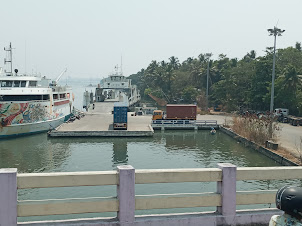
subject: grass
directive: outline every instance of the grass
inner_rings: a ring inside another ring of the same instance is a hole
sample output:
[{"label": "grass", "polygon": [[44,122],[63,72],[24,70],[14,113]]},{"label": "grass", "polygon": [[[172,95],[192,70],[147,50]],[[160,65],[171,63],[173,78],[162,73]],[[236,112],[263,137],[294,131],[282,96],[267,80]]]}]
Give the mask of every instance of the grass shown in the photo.
[{"label": "grass", "polygon": [[262,117],[261,119],[254,115],[250,115],[252,116],[237,117],[233,117],[233,123],[231,127],[234,132],[258,144],[263,145],[264,145],[267,140],[276,140],[277,136],[277,133],[279,129],[278,125],[275,121],[275,120],[269,117]]},{"label": "grass", "polygon": [[[233,117],[233,124],[229,125],[232,130],[236,133],[260,145],[264,146],[267,140],[271,140],[276,141],[277,139],[278,131],[280,131],[278,124],[274,119],[265,117],[260,119],[254,115],[249,116],[239,117]],[[280,155],[289,160],[299,165],[302,165],[302,137],[300,137],[300,143],[296,147],[296,153],[293,153],[285,148],[279,146],[277,150],[270,150],[273,152]]]}]

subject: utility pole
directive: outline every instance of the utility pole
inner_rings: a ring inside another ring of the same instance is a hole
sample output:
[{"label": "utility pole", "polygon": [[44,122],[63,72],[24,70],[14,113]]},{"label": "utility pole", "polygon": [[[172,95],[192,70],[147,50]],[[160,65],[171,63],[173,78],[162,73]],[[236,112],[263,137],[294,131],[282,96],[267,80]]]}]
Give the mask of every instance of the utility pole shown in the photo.
[{"label": "utility pole", "polygon": [[206,94],[206,110],[208,110],[208,95],[209,91],[208,93],[209,87],[209,68],[210,58],[212,55],[212,53],[207,53],[206,52],[205,57],[208,61],[207,64],[207,79]]},{"label": "utility pole", "polygon": [[274,29],[268,29],[269,35],[270,36],[274,36],[274,44],[273,61],[273,65],[272,78],[271,95],[270,109],[270,113],[273,114],[274,104],[274,91],[275,73],[275,64],[276,46],[276,37],[278,36],[282,36],[282,33],[286,30],[282,30],[276,27],[272,28]]}]

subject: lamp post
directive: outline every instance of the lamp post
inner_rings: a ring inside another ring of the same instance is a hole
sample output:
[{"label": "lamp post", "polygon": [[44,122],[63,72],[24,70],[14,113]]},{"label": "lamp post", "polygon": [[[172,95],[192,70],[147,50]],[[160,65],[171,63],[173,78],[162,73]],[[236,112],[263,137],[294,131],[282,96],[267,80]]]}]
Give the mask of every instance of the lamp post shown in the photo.
[{"label": "lamp post", "polygon": [[282,34],[285,30],[282,30],[276,27],[272,28],[274,29],[268,29],[269,35],[270,36],[274,35],[274,47],[273,60],[273,64],[272,79],[271,96],[270,108],[270,112],[271,114],[273,113],[274,103],[274,88],[275,72],[275,55],[276,49],[276,38],[277,36],[281,36]]},{"label": "lamp post", "polygon": [[208,110],[208,90],[209,86],[208,88],[209,84],[209,68],[210,58],[212,55],[212,53],[207,53],[206,52],[205,57],[208,61],[207,66],[207,79],[206,94],[206,108],[207,106],[206,110]]}]

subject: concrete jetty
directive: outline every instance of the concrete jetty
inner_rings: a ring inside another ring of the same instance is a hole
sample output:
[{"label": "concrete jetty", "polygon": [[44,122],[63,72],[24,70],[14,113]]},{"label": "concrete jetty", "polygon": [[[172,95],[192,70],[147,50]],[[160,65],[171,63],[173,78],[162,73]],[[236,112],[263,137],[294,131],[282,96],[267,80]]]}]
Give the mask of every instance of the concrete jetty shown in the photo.
[{"label": "concrete jetty", "polygon": [[72,122],[65,123],[56,128],[56,129],[49,132],[49,137],[144,137],[153,136],[154,132],[151,126],[151,120],[150,116],[133,116],[132,117],[133,113],[128,112],[128,130],[113,130],[113,115],[112,113],[114,102],[96,102],[94,109],[89,108],[88,112],[85,113],[85,117],[81,118],[80,120],[76,120]]}]

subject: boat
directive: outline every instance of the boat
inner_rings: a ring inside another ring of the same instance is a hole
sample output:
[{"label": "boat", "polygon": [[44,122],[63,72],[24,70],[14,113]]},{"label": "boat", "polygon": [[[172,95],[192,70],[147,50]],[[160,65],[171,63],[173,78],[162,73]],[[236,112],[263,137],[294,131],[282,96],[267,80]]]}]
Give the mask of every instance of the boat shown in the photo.
[{"label": "boat", "polygon": [[119,102],[128,102],[129,107],[138,105],[139,101],[140,103],[141,97],[139,91],[137,88],[137,86],[132,84],[131,79],[127,78],[123,75],[122,70],[118,71],[119,67],[115,65],[115,71],[106,78],[103,78],[98,85],[95,92],[95,101],[98,102],[108,101]]},{"label": "boat", "polygon": [[51,130],[68,120],[72,113],[74,97],[71,87],[58,85],[60,79],[67,69],[66,69],[58,76],[56,80],[52,80],[40,75],[31,75],[19,74],[16,68],[13,73],[12,58],[12,47],[10,42],[9,48],[3,48],[7,53],[8,59],[3,60],[5,64],[10,64],[7,70],[0,69],[0,138],[5,138],[42,132]]},{"label": "boat", "polygon": [[215,135],[216,134],[216,130],[212,127],[210,131],[211,135]]}]

